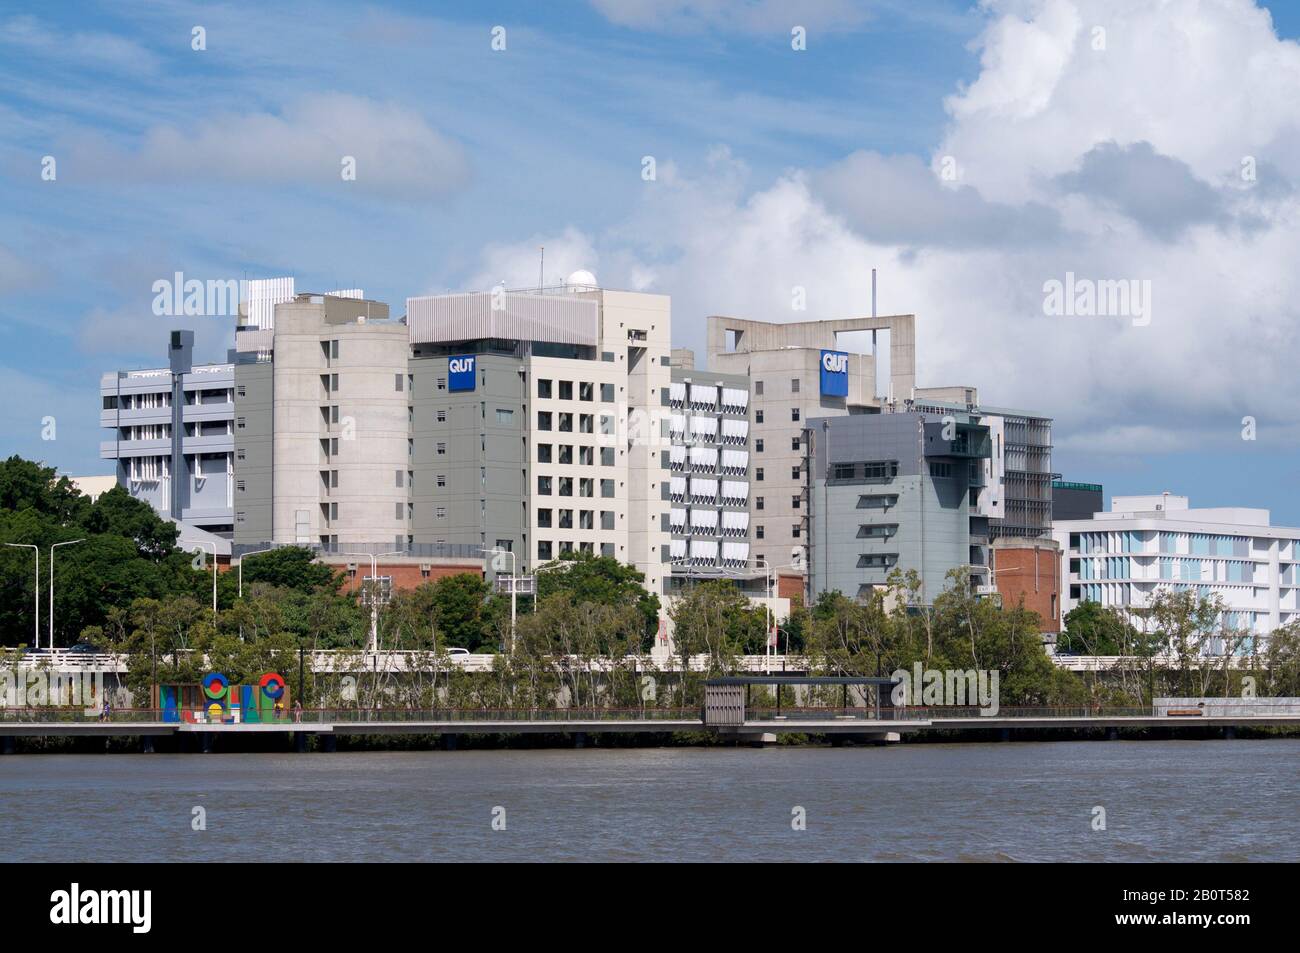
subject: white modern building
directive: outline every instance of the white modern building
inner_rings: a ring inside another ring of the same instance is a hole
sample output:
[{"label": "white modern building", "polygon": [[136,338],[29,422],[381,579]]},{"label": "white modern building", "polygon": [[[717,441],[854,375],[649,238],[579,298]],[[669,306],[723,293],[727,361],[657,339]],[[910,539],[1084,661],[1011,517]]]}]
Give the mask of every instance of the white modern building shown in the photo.
[{"label": "white modern building", "polygon": [[1242,508],[1191,508],[1187,496],[1161,495],[1113,497],[1110,511],[1097,513],[1090,519],[1054,522],[1052,534],[1066,555],[1062,562],[1063,612],[1067,612],[1086,600],[1123,610],[1144,607],[1159,589],[1195,590],[1203,596],[1218,595],[1229,609],[1225,624],[1261,636],[1300,617],[1300,528],[1271,526],[1269,510]]}]

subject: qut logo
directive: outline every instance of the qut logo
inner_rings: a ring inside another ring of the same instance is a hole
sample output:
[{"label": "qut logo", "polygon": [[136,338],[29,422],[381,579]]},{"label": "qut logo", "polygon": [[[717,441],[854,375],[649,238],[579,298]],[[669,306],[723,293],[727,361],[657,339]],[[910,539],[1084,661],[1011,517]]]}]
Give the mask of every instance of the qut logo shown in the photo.
[{"label": "qut logo", "polygon": [[475,387],[476,357],[472,355],[451,357],[448,364],[449,390],[454,392],[459,391],[473,391]]},{"label": "qut logo", "polygon": [[824,396],[833,396],[846,397],[848,393],[848,353],[822,349],[821,353],[820,382],[820,393]]}]

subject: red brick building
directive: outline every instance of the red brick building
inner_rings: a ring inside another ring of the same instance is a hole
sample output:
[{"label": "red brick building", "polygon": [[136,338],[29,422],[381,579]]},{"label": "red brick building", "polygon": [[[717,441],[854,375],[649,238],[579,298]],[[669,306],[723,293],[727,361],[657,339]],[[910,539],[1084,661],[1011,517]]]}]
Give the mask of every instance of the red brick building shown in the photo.
[{"label": "red brick building", "polygon": [[1060,594],[1062,554],[1056,542],[1050,539],[1005,537],[995,540],[992,549],[992,565],[993,579],[1004,607],[1013,608],[1023,602],[1025,608],[1038,614],[1041,620],[1041,632],[1059,633],[1061,629],[1061,599]]}]

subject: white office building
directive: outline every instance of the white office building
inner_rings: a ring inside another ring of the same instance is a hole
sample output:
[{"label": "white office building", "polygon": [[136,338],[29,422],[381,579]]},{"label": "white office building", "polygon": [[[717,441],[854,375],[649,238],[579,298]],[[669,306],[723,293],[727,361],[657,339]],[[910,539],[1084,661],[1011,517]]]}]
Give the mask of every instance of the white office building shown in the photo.
[{"label": "white office building", "polygon": [[1054,522],[1053,536],[1067,556],[1062,561],[1063,608],[1066,613],[1086,600],[1123,610],[1144,607],[1159,589],[1196,590],[1201,596],[1219,595],[1228,608],[1225,624],[1262,636],[1300,617],[1300,528],[1271,526],[1269,510],[1241,508],[1191,508],[1187,497],[1167,494],[1112,498],[1111,511],[1096,513],[1091,519]]}]

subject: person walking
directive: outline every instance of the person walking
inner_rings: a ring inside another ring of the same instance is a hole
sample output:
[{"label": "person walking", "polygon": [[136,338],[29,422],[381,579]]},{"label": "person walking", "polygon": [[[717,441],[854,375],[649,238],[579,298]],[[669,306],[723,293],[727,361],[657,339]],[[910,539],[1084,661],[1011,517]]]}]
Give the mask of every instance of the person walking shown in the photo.
[{"label": "person walking", "polygon": [[294,712],[295,723],[302,723],[303,707],[300,699],[295,699]]}]

